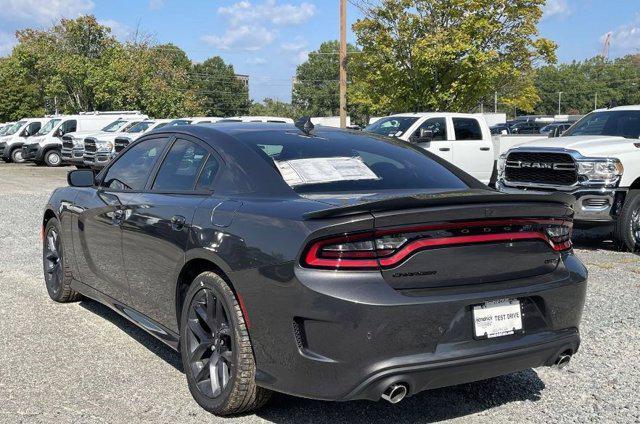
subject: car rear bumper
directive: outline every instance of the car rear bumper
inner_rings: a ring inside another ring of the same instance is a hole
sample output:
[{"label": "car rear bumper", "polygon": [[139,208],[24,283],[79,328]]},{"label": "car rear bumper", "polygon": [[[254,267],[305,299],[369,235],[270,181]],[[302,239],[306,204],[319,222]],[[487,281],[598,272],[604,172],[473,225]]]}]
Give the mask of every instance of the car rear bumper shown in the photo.
[{"label": "car rear bumper", "polygon": [[[563,254],[563,259],[555,272],[540,276],[500,282],[417,290],[394,290],[373,272],[334,272],[295,268],[294,290],[288,283],[274,294],[255,287],[273,287],[273,280],[255,281],[272,272],[266,270],[253,278],[251,287],[239,287],[252,322],[251,335],[258,369],[257,382],[263,387],[297,396],[327,400],[379,399],[385,388],[394,383],[406,383],[410,395],[429,389],[484,379],[539,366],[552,365],[559,355],[566,351],[575,353],[580,345],[579,326],[586,294],[587,270],[573,254]],[[508,298],[521,300],[524,333],[489,339],[476,339],[473,334],[473,307],[489,301]]]}]

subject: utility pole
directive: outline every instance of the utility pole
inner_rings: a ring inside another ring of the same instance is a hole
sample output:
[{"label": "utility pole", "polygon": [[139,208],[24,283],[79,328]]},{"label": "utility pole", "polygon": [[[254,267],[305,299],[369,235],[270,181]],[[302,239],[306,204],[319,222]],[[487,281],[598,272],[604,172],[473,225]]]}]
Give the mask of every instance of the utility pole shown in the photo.
[{"label": "utility pole", "polygon": [[596,91],[595,95],[594,104],[594,110],[597,109],[598,94]]},{"label": "utility pole", "polygon": [[561,108],[562,96],[563,92],[559,91],[561,92],[558,92],[559,97],[558,98],[558,115],[562,114],[561,113]]},{"label": "utility pole", "polygon": [[347,58],[346,24],[347,4],[347,0],[340,0],[340,50],[339,55],[340,69],[339,74],[340,96],[340,128],[346,128],[347,124],[346,102],[347,86],[347,72],[346,68]]},{"label": "utility pole", "polygon": [[498,109],[498,94],[497,92],[498,91],[494,92],[494,113],[497,113]]}]

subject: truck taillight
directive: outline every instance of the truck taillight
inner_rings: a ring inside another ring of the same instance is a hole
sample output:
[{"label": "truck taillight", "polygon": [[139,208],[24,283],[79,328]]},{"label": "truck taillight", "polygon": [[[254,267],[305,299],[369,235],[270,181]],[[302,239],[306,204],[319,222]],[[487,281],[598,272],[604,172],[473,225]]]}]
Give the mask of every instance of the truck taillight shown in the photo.
[{"label": "truck taillight", "polygon": [[545,242],[554,250],[559,252],[571,249],[572,222],[568,221],[529,219],[504,220],[461,222],[405,228],[381,229],[376,231],[346,234],[314,241],[309,244],[302,257],[302,265],[309,268],[332,269],[370,270],[392,268],[398,265],[419,251],[450,246],[484,243],[511,242],[527,240],[540,240]]}]

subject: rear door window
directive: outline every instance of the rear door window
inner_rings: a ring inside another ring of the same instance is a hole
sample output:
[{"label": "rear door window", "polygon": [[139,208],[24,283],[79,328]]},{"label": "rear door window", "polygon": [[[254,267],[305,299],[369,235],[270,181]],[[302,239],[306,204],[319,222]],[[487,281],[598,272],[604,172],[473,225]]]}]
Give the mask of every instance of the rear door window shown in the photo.
[{"label": "rear door window", "polygon": [[482,140],[482,133],[480,125],[477,119],[471,118],[453,118],[453,123],[455,134],[456,140]]},{"label": "rear door window", "polygon": [[207,150],[194,142],[178,139],[172,146],[162,164],[155,179],[152,190],[157,191],[189,191],[194,190],[203,165],[207,159],[209,154]]},{"label": "rear door window", "polygon": [[120,156],[113,165],[109,168],[101,186],[110,189],[128,191],[139,191],[144,189],[150,176],[152,171],[168,143],[168,139],[164,138],[154,138],[141,141]]}]

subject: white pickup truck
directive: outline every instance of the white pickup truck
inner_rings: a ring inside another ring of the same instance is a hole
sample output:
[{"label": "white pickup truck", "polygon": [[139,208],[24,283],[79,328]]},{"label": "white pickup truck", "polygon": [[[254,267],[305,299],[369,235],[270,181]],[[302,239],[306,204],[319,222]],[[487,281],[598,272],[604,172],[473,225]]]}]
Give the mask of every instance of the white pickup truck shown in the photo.
[{"label": "white pickup truck", "polygon": [[552,138],[543,138],[520,145],[499,156],[497,189],[510,193],[538,193],[563,192],[571,194],[575,197],[574,209],[576,225],[614,224],[614,238],[619,246],[630,251],[640,251],[640,105],[597,110],[587,115],[575,124],[560,137]]},{"label": "white pickup truck", "polygon": [[398,138],[415,144],[455,165],[485,184],[489,184],[493,173],[496,157],[494,145],[488,125],[482,115],[454,113],[431,112],[433,113],[410,113],[394,115],[381,118],[365,128],[364,131]]}]

